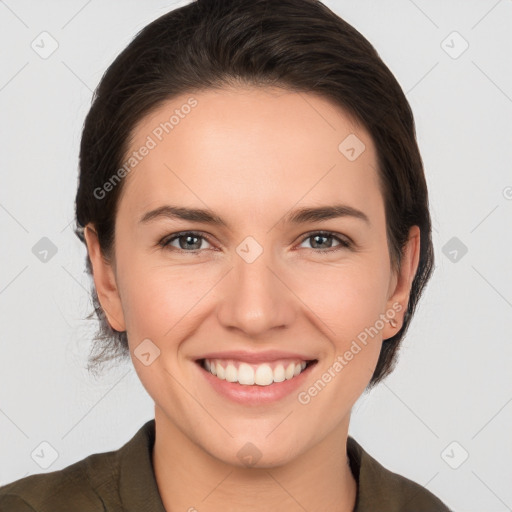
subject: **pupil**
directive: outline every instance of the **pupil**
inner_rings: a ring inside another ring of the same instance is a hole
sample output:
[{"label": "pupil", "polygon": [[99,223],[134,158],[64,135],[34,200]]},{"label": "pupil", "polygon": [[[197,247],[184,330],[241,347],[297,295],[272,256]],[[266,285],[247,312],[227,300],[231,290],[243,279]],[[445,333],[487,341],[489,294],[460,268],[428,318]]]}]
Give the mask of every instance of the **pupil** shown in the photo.
[{"label": "pupil", "polygon": [[[315,243],[317,243],[319,239],[324,239],[328,238],[327,236],[323,235],[317,235],[313,238],[315,239]],[[320,244],[321,246],[321,241]]]},{"label": "pupil", "polygon": [[189,246],[194,245],[194,242],[191,242],[191,240],[198,239],[198,237],[194,235],[187,235],[186,238],[186,247],[191,247]]}]

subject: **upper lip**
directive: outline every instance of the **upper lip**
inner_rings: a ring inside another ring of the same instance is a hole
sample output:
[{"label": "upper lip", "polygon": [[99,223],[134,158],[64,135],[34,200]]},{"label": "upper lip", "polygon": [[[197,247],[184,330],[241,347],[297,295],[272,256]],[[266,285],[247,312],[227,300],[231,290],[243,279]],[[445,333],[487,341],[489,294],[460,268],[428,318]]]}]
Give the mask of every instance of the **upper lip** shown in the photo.
[{"label": "upper lip", "polygon": [[201,360],[202,359],[231,359],[256,364],[264,362],[270,362],[282,359],[297,359],[303,361],[311,361],[316,359],[303,354],[276,350],[271,350],[260,352],[251,352],[240,350],[233,350],[235,351],[216,352],[212,352],[195,359]]}]

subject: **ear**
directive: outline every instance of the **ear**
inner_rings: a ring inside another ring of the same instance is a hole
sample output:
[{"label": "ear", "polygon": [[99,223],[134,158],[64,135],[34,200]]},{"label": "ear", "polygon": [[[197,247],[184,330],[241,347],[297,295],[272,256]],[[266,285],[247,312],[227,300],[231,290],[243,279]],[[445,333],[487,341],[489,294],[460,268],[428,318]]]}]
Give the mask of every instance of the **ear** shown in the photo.
[{"label": "ear", "polygon": [[[384,340],[393,336],[401,329],[405,313],[407,309],[412,283],[416,274],[419,262],[420,248],[420,230],[417,225],[410,227],[408,240],[402,251],[402,259],[399,271],[393,273],[390,283],[388,294],[387,308],[386,311],[396,311],[394,318],[396,324],[394,328],[391,323],[387,322],[382,332]],[[388,318],[392,317],[388,314]]]},{"label": "ear", "polygon": [[93,270],[93,277],[95,286],[99,301],[110,325],[114,330],[122,332],[126,330],[123,311],[114,273],[111,263],[102,255],[97,234],[92,224],[89,223],[84,230],[84,235]]}]

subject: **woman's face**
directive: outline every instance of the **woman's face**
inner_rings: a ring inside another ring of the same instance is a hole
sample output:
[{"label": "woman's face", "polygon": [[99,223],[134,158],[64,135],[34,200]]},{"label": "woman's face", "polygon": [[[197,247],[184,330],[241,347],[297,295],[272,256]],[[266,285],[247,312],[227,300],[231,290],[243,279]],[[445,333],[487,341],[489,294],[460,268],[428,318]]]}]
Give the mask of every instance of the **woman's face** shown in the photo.
[{"label": "woman's face", "polygon": [[[328,101],[313,94],[295,93],[278,89],[246,88],[213,90],[177,97],[162,106],[136,126],[129,153],[137,162],[127,175],[117,212],[115,232],[115,266],[109,266],[98,255],[96,238],[87,234],[98,295],[113,328],[127,331],[132,361],[144,387],[155,402],[157,422],[166,423],[209,454],[229,464],[245,465],[247,452],[258,466],[282,464],[347,431],[351,408],[369,382],[375,368],[383,339],[393,336],[400,327],[419,251],[418,231],[414,228],[400,274],[394,273],[390,262],[383,199],[378,181],[376,152],[369,134]],[[251,370],[261,385],[224,381],[203,368],[199,361],[209,356],[227,371],[228,378],[251,382]],[[171,215],[171,208],[206,210],[209,215],[191,215],[186,219]],[[339,215],[296,214],[305,209],[336,207]],[[298,376],[293,361],[317,361]],[[389,324],[390,317],[398,321],[395,328]]]}]

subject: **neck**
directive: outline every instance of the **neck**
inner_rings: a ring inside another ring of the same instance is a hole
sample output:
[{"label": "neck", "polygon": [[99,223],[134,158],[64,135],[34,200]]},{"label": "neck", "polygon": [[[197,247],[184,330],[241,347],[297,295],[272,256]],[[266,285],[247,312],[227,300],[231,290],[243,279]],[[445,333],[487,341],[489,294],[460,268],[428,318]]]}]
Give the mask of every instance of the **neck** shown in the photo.
[{"label": "neck", "polygon": [[222,461],[208,453],[177,428],[157,406],[155,410],[155,443],[153,449],[153,466],[160,495],[166,512],[188,511],[193,512],[226,512],[226,504],[231,504],[229,510],[240,512],[259,510],[277,510],[319,512],[353,512],[355,504],[357,485],[349,466],[346,448],[348,429],[348,419],[319,443],[286,464],[266,468],[233,466]]}]

